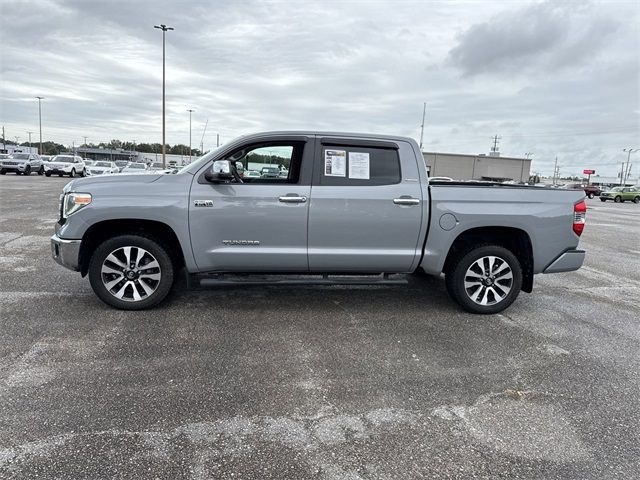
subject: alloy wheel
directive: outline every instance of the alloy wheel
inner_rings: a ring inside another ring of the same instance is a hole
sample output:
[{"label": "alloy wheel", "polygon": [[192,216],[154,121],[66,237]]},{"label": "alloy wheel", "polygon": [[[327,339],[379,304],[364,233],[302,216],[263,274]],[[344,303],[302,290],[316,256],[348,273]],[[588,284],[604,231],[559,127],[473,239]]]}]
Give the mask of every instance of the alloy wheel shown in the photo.
[{"label": "alloy wheel", "polygon": [[152,254],[143,248],[132,246],[124,246],[112,251],[104,260],[101,267],[101,279],[107,291],[116,298],[123,301],[136,302],[146,299],[156,291],[162,278],[160,264]]},{"label": "alloy wheel", "polygon": [[467,295],[471,300],[477,304],[485,306],[494,305],[502,301],[511,291],[513,284],[513,273],[511,268],[505,260],[496,256],[484,256],[473,262],[466,271],[464,279],[464,288]]}]

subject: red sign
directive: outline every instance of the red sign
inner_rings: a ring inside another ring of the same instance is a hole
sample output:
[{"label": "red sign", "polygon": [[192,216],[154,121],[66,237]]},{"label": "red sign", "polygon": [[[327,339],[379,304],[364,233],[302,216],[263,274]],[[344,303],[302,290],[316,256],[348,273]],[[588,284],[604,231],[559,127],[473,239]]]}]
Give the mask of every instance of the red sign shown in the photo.
[{"label": "red sign", "polygon": [[595,174],[595,170],[591,169],[585,169],[584,171],[583,169],[583,174],[588,175],[590,175]]}]

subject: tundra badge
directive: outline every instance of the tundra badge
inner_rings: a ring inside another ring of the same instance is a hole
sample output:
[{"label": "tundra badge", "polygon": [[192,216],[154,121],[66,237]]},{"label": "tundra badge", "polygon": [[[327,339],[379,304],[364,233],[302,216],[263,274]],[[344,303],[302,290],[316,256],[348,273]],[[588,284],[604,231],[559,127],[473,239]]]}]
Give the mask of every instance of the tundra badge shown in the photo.
[{"label": "tundra badge", "polygon": [[213,201],[211,200],[194,200],[194,206],[197,207],[213,207]]}]

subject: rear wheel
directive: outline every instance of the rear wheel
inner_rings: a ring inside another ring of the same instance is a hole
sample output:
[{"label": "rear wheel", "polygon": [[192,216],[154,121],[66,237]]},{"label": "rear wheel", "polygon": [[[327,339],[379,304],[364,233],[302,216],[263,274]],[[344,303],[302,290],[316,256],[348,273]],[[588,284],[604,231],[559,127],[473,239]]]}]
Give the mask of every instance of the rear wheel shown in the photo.
[{"label": "rear wheel", "polygon": [[86,171],[87,170],[83,169],[80,175],[81,177],[85,177],[86,175]]},{"label": "rear wheel", "polygon": [[45,173],[44,168],[44,166],[41,166],[37,173],[41,176],[42,175]]},{"label": "rear wheel", "polygon": [[594,194],[593,193],[589,193],[588,196],[589,199],[593,199],[594,198]]},{"label": "rear wheel", "polygon": [[63,176],[63,173],[59,173],[58,176],[61,177]]},{"label": "rear wheel", "polygon": [[5,171],[7,170],[1,169],[0,170],[0,175],[6,175],[7,172]]},{"label": "rear wheel", "polygon": [[484,245],[463,253],[461,257],[455,260],[446,273],[446,286],[451,297],[465,310],[472,313],[487,314],[499,313],[513,303],[519,294],[522,284],[522,270],[519,262],[512,252],[503,247],[495,245]]},{"label": "rear wheel", "polygon": [[166,248],[153,239],[137,235],[123,235],[107,240],[98,247],[91,258],[88,271],[90,283],[97,296],[106,303],[116,308],[126,310],[139,310],[152,307],[161,302],[168,294],[173,284],[174,279],[173,266]]},{"label": "rear wheel", "polygon": [[603,197],[600,198],[601,202],[606,202],[607,199],[605,198],[601,198]]},{"label": "rear wheel", "polygon": [[638,203],[640,203],[640,196],[636,196],[635,198],[634,196],[633,202],[637,204]]},{"label": "rear wheel", "polygon": [[51,173],[49,172],[45,172],[45,176],[48,177],[52,176],[51,175]]}]

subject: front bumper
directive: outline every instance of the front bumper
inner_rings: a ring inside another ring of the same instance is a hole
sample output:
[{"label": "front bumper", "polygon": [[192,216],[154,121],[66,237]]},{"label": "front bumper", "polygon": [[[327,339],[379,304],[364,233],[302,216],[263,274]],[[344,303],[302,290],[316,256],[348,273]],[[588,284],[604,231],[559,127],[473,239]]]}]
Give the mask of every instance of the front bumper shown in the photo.
[{"label": "front bumper", "polygon": [[79,255],[81,240],[70,240],[59,238],[57,234],[51,237],[51,247],[53,259],[59,264],[73,271],[79,271]]},{"label": "front bumper", "polygon": [[5,164],[0,164],[0,169],[4,170],[8,172],[14,172],[16,171],[23,172],[26,170],[27,164],[16,164],[18,165],[12,164],[9,165]]},{"label": "front bumper", "polygon": [[578,270],[583,264],[586,252],[582,250],[568,250],[562,254],[545,269],[543,273],[557,273]]}]

